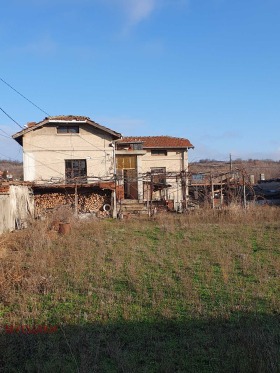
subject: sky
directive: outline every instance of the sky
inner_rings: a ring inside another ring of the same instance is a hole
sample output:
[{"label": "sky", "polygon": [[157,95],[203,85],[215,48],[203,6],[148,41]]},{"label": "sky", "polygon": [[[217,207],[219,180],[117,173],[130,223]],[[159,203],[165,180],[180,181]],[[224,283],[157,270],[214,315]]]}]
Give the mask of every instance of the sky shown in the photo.
[{"label": "sky", "polygon": [[[267,159],[280,160],[280,0],[8,0],[1,6],[0,33],[1,56],[0,63],[0,108],[6,112],[0,111],[0,159],[22,160],[22,149],[12,138],[4,137],[20,130],[18,125],[23,126],[28,122],[39,122],[49,115],[83,115],[126,136],[142,136],[165,135],[188,138],[195,148],[189,152],[189,160],[193,162],[202,159],[228,160],[231,153],[233,159]],[[2,79],[39,107],[42,111],[11,89]]]}]

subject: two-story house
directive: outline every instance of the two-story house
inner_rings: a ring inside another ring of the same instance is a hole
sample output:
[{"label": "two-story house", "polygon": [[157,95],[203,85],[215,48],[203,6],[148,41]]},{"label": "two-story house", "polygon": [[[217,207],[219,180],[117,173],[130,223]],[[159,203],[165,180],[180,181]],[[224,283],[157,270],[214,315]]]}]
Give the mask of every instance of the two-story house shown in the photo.
[{"label": "two-story house", "polygon": [[179,206],[186,197],[187,193],[188,151],[193,146],[188,139],[166,136],[134,137],[124,137],[119,133],[97,123],[87,117],[70,115],[49,117],[38,123],[31,122],[21,131],[12,136],[23,147],[24,180],[42,184],[54,182],[64,184],[76,182],[91,183],[97,181],[112,181],[124,190],[124,198],[142,201],[169,199],[174,200],[175,206]]},{"label": "two-story house", "polygon": [[124,186],[124,194],[126,198],[132,198],[147,201],[157,199],[170,199],[175,201],[175,206],[179,206],[185,198],[187,193],[188,151],[193,146],[188,139],[166,136],[152,136],[142,137],[125,137],[116,141],[116,164],[118,176],[123,180]]}]

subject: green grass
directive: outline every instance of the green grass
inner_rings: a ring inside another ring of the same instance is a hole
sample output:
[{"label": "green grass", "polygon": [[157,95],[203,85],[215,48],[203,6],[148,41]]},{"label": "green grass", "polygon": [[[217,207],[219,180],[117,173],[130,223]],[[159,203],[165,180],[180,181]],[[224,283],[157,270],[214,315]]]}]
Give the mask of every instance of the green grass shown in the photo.
[{"label": "green grass", "polygon": [[233,218],[212,212],[208,217],[191,215],[158,217],[154,220],[102,221],[74,225],[70,236],[61,236],[48,231],[45,223],[34,223],[33,229],[9,235],[7,256],[3,258],[0,267],[0,293],[1,297],[0,316],[2,325],[59,325],[58,332],[51,334],[26,335],[22,333],[7,334],[3,330],[0,340],[0,372],[47,372],[51,371],[72,372],[280,372],[280,280],[280,232],[279,211],[261,210],[253,219],[247,214]]}]

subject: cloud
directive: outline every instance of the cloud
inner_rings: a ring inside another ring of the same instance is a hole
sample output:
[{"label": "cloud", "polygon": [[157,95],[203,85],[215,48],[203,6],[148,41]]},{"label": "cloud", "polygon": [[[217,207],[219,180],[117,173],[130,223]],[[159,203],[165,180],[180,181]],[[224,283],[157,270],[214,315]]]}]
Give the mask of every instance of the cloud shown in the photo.
[{"label": "cloud", "polygon": [[141,22],[151,17],[154,12],[159,9],[166,6],[178,7],[185,6],[189,0],[102,0],[103,2],[105,1],[111,6],[117,6],[126,16],[127,22],[125,31],[127,31],[132,27],[137,25]]},{"label": "cloud", "polygon": [[134,25],[142,21],[147,18],[155,11],[156,7],[160,5],[161,1],[159,0],[118,0],[120,4],[121,7],[126,14],[130,25]]}]

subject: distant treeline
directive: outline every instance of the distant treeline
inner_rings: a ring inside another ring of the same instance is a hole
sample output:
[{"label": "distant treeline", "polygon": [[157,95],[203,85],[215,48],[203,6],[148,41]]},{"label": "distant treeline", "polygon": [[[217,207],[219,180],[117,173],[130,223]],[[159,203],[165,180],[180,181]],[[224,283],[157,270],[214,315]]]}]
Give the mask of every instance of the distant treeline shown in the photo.
[{"label": "distant treeline", "polygon": [[213,173],[220,172],[225,172],[230,171],[231,167],[234,169],[246,170],[244,171],[249,175],[254,175],[256,181],[260,180],[260,175],[262,175],[267,179],[280,178],[280,161],[276,161],[269,159],[260,160],[254,159],[243,160],[239,158],[234,160],[230,163],[229,161],[220,161],[213,159],[202,159],[197,162],[193,162],[189,163],[189,171],[193,173],[202,173],[213,172]]}]

